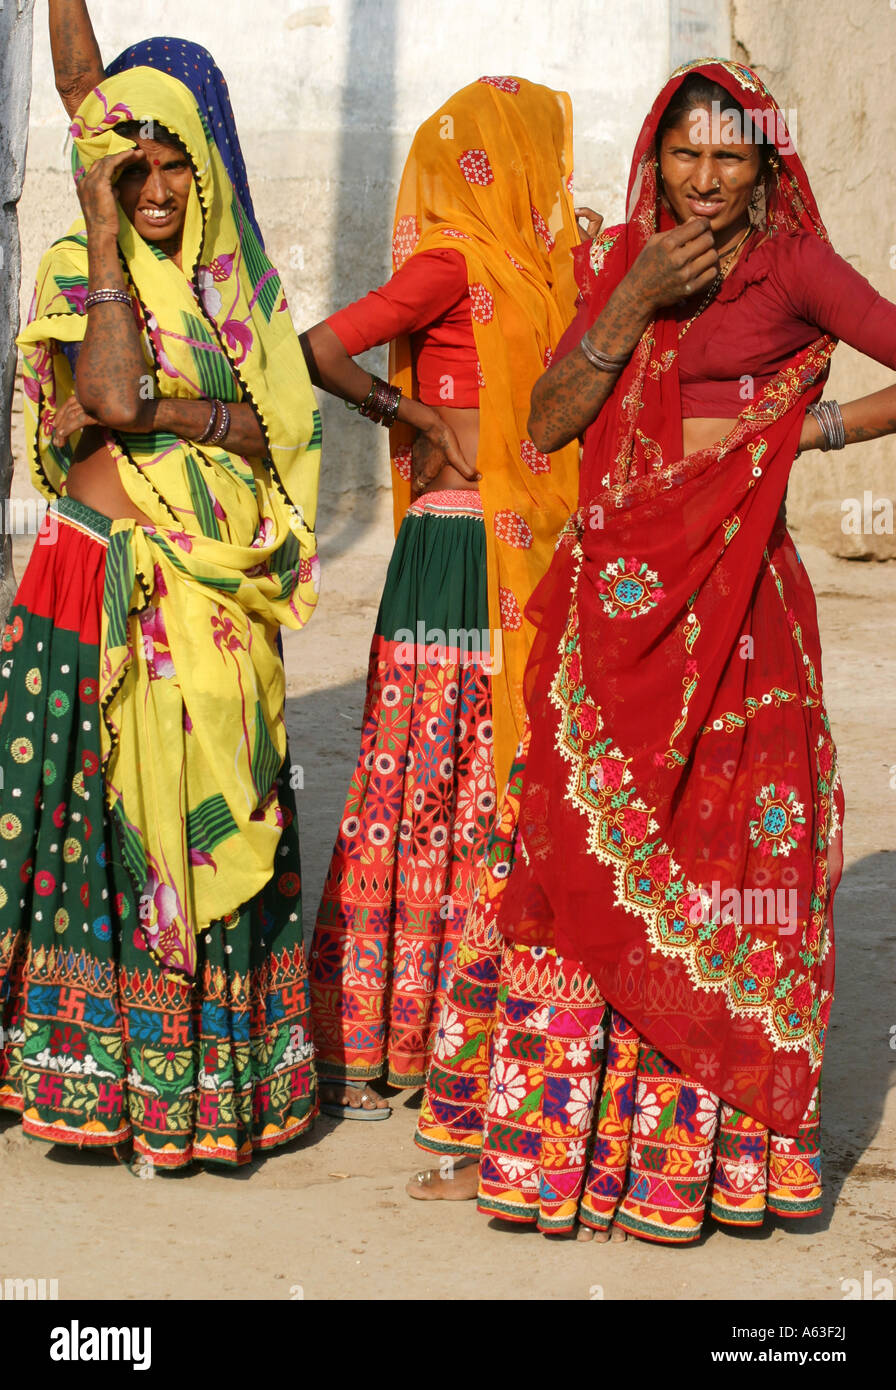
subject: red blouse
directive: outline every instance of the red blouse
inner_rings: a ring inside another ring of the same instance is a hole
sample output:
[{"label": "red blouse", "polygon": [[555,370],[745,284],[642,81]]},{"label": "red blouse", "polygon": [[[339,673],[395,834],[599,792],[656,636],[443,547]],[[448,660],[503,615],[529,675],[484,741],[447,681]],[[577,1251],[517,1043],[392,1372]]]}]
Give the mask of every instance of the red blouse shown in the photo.
[{"label": "red blouse", "polygon": [[[831,248],[812,233],[799,231],[774,236],[746,251],[710,305],[696,319],[679,342],[678,363],[683,418],[735,418],[792,356],[826,332],[887,366],[896,369],[896,306],[877,293],[869,282]],[[577,345],[588,323],[588,306],[584,306],[558,346],[557,358]],[[677,314],[682,324],[694,312],[691,304]]]},{"label": "red blouse", "polygon": [[412,256],[384,285],[326,319],[351,357],[403,334],[410,335],[420,399],[424,404],[479,408],[479,368],[472,323],[466,263],[462,253],[446,249],[435,249]]}]

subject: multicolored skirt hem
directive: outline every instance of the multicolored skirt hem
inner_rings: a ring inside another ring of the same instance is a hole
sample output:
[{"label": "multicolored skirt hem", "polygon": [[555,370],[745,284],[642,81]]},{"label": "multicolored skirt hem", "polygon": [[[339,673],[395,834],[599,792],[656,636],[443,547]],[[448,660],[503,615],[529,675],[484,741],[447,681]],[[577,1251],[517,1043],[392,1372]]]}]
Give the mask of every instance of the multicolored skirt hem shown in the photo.
[{"label": "multicolored skirt hem", "polygon": [[440,1029],[443,1044],[433,1058],[415,1139],[418,1148],[441,1154],[481,1151],[478,1209],[487,1215],[559,1233],[571,1231],[577,1222],[600,1232],[615,1226],[643,1240],[672,1245],[692,1244],[701,1238],[707,1213],[724,1225],[754,1228],[763,1223],[766,1211],[788,1217],[811,1216],[820,1212],[819,1108],[816,1095],[795,1139],[776,1135],[687,1078],[643,1040],[625,1019],[605,1005],[594,985],[577,967],[544,947],[504,947],[488,928],[489,906],[477,903],[470,915],[454,979],[443,1001]]},{"label": "multicolored skirt hem", "polygon": [[481,1154],[481,1136],[478,1141],[472,1140],[466,1143],[450,1139],[440,1140],[431,1133],[421,1133],[419,1128],[414,1139],[415,1145],[423,1151],[441,1155],[450,1155],[463,1156]]},{"label": "multicolored skirt hem", "polygon": [[538,1231],[547,1234],[569,1234],[576,1228],[576,1215],[552,1218],[543,1214],[537,1216],[528,1210],[523,1210],[519,1204],[480,1196],[477,1200],[477,1210],[486,1216],[522,1225],[535,1225]]},{"label": "multicolored skirt hem", "polygon": [[392,1085],[404,1088],[424,1085],[434,1026],[434,1000],[447,983],[496,806],[491,727],[491,651],[487,602],[485,532],[479,492],[462,490],[426,494],[408,509],[391,559],[371,649],[361,745],[317,918],[309,959],[319,1074],[335,1081],[361,1082],[385,1076]]},{"label": "multicolored skirt hem", "polygon": [[261,893],[198,936],[196,978],[165,972],[151,957],[139,922],[139,891],[121,861],[106,812],[98,705],[100,632],[109,519],[65,498],[54,509],[54,544],[35,546],[0,642],[0,1107],[21,1114],[23,1131],[32,1138],[86,1148],[113,1148],[130,1141],[145,1170],[181,1168],[195,1159],[234,1165],[250,1162],[254,1153],[287,1143],[310,1127],[317,1111],[308,980],[302,941],[300,863],[294,804],[285,764],[277,782],[284,827],[272,877]]}]

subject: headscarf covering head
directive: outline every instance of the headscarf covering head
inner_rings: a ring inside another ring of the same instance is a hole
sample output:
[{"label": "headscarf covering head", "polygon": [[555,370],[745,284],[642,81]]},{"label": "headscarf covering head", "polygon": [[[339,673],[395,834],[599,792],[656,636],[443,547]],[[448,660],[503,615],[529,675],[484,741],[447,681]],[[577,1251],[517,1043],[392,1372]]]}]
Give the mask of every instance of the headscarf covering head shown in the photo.
[{"label": "headscarf covering head", "polygon": [[[531,592],[547,567],[556,536],[576,502],[578,449],[573,444],[549,457],[536,450],[526,430],[531,391],[574,313],[576,292],[571,251],[580,241],[572,203],[572,116],[569,95],[514,77],[484,77],[455,94],[417,130],[402,176],[394,221],[393,264],[397,270],[412,253],[449,248],[465,257],[480,378],[480,488],[486,525],[496,772],[502,786],[523,725],[522,675],[532,633],[523,614]],[[391,431],[396,527],[409,504],[412,432],[399,426]],[[408,394],[416,394],[410,340],[399,338],[391,345],[390,376]]]},{"label": "headscarf covering head", "polygon": [[220,154],[229,179],[261,245],[263,240],[256,218],[240,142],[233,114],[226,80],[207,49],[190,41],[168,37],[155,37],[140,41],[122,52],[106,69],[106,76],[111,77],[138,67],[146,67],[167,73],[182,82],[192,92],[205,119]]},{"label": "headscarf covering head", "polygon": [[[584,439],[579,510],[564,532],[549,574],[529,605],[538,629],[526,677],[533,722],[518,820],[531,873],[506,875],[498,848],[481,894],[503,898],[498,926],[507,941],[549,945],[590,972],[607,1001],[671,1062],[742,1112],[785,1135],[796,1134],[817,1084],[833,993],[832,897],[841,871],[842,794],[822,695],[817,617],[811,586],[779,515],[809,403],[819,398],[835,341],[823,333],[784,362],[717,443],[683,455],[679,319],[675,305],[657,311]],[[694,70],[723,87],[758,122],[773,117],[777,158],[758,232],[713,301],[717,311],[767,273],[777,234],[825,235],[812,192],[778,107],[756,74],[736,64],[712,59],[679,68],[664,88],[644,124],[633,156],[626,223],[605,230],[577,255],[588,310],[575,326],[596,318],[651,236],[675,224],[658,191],[656,135],[670,98]],[[756,886],[789,909],[752,917]],[[533,852],[544,833],[564,854]]]},{"label": "headscarf covering head", "polygon": [[[146,359],[146,379],[156,397],[251,404],[266,440],[263,458],[246,458],[219,444],[186,441],[163,431],[138,434],[104,432],[105,445],[117,460],[122,487],[153,524],[114,521],[106,559],[100,662],[101,737],[108,809],[137,894],[149,907],[139,927],[161,963],[192,975],[196,965],[195,935],[214,921],[229,920],[270,880],[283,826],[276,783],[285,754],[284,675],[275,644],[279,624],[300,628],[315,607],[319,582],[315,527],[321,430],[308,375],[277,272],[258,243],[193,94],[176,78],[142,67],[107,79],[85,98],[72,123],[80,178],[106,155],[134,147],[116,128],[138,120],[150,135],[156,123],[181,141],[194,168],[182,236],[182,269],[141,237],[119,206],[118,244]],[[87,235],[82,218],[42,258],[30,320],[22,335],[27,432],[33,479],[49,497],[64,494],[72,453],[52,444],[54,420],[75,386],[62,344],[82,342],[86,331]]]}]

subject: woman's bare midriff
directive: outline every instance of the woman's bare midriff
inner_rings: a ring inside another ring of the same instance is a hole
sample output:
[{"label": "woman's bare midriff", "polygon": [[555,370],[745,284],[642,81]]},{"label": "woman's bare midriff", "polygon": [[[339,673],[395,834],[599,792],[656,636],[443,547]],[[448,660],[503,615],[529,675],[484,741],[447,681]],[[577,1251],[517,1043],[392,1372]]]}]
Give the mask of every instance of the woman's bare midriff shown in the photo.
[{"label": "woman's bare midriff", "polygon": [[132,518],[142,525],[153,525],[151,519],[135,506],[122,485],[116,460],[102,441],[102,437],[97,427],[88,427],[83,430],[81,439],[67,477],[66,492],[69,497],[82,503],[110,519]]},{"label": "woman's bare midriff", "polygon": [[[471,408],[432,406],[451,427],[455,434],[464,457],[472,463],[477,459],[479,439],[479,411]],[[683,419],[682,424],[684,453],[688,454],[719,442],[736,425],[736,418],[728,419],[696,417]],[[473,490],[478,489],[478,483],[464,478],[452,465],[445,465],[432,483],[426,488],[425,492],[460,488]]]},{"label": "woman's bare midriff", "polygon": [[695,417],[682,419],[683,451],[686,455],[711,446],[719,442],[736,425],[736,419],[727,419]]},{"label": "woman's bare midriff", "polygon": [[[479,440],[479,410],[475,408],[465,408],[441,406],[431,406],[451,428],[456,436],[460,450],[467,461],[475,465],[477,460]],[[437,476],[422,492],[428,492],[453,489],[478,490],[478,482],[465,478],[453,465],[446,464]]]}]

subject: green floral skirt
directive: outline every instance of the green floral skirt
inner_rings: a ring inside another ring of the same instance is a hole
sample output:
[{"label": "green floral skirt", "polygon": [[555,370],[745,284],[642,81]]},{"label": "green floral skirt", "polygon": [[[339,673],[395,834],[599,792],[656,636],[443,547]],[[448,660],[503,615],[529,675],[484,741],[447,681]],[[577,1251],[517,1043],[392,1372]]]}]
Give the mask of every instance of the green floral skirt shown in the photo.
[{"label": "green floral skirt", "polygon": [[139,921],[139,892],[123,865],[106,812],[101,761],[98,692],[100,621],[109,520],[67,498],[49,513],[55,523],[34,550],[0,641],[0,1107],[21,1112],[24,1131],[41,1140],[95,1147],[132,1143],[143,1170],[180,1167],[195,1159],[237,1164],[296,1137],[310,1126],[317,1111],[308,983],[303,949],[299,849],[294,804],[285,763],[278,783],[284,828],[272,878],[261,893],[199,937],[195,978],[164,971],[149,954]]}]

